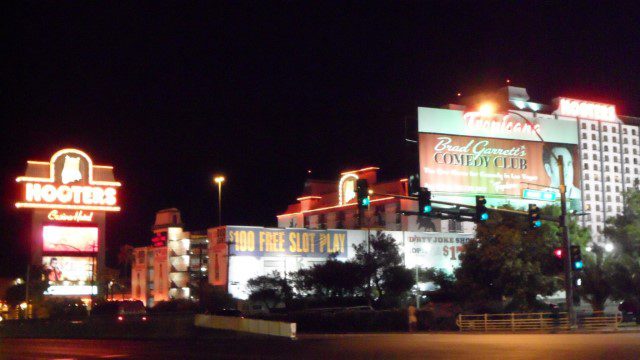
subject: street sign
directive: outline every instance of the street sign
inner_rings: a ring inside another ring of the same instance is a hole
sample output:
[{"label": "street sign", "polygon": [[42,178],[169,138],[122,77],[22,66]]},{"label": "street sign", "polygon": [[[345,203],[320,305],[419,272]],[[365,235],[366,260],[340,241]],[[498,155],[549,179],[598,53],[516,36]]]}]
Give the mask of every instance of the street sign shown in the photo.
[{"label": "street sign", "polygon": [[555,201],[557,197],[557,196],[556,192],[530,189],[524,189],[523,191],[522,198],[525,199],[537,200],[550,201]]}]

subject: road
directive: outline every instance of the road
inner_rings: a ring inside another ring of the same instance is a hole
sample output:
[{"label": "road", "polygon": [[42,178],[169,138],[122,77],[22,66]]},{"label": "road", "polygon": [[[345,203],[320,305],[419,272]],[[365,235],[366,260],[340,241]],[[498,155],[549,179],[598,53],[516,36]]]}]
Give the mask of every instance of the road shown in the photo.
[{"label": "road", "polygon": [[339,335],[304,335],[297,340],[245,336],[206,340],[155,340],[151,341],[129,340],[24,339],[0,339],[0,359],[188,359],[251,358],[374,359],[405,359],[409,358],[450,359],[606,359],[638,359],[640,355],[640,333],[590,334],[488,334],[424,333],[420,334],[361,334]]}]

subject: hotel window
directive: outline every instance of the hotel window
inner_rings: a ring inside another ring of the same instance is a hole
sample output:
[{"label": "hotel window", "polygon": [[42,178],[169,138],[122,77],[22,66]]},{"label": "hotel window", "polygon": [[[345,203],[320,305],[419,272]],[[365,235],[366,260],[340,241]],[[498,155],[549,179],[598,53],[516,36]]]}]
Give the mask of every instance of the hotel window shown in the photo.
[{"label": "hotel window", "polygon": [[588,193],[586,196],[586,200],[588,201],[591,200],[590,196]]},{"label": "hotel window", "polygon": [[595,190],[598,191],[599,191],[599,186],[597,183],[595,186]]},{"label": "hotel window", "polygon": [[606,187],[606,191],[609,192],[611,188],[610,187],[608,184]]},{"label": "hotel window", "polygon": [[581,126],[582,129],[586,129],[586,124],[584,123],[582,123]]},{"label": "hotel window", "polygon": [[587,149],[587,144],[585,143],[583,143],[583,149]]},{"label": "hotel window", "polygon": [[589,169],[589,167],[587,163],[584,164],[584,169],[587,170]]},{"label": "hotel window", "polygon": [[593,144],[592,147],[593,150],[597,150],[597,145],[595,144]]},{"label": "hotel window", "polygon": [[590,185],[589,184],[585,184],[585,190],[590,190]]},{"label": "hotel window", "polygon": [[591,124],[591,130],[596,130],[595,124]]},{"label": "hotel window", "polygon": [[593,160],[598,160],[598,158],[596,154],[593,154]]},{"label": "hotel window", "polygon": [[608,136],[606,135],[604,135],[603,140],[605,142],[609,141],[608,140]]},{"label": "hotel window", "polygon": [[594,164],[594,170],[598,171],[596,170],[598,170],[598,165],[596,164]]},{"label": "hotel window", "polygon": [[612,127],[612,131],[613,133],[617,133],[617,128],[616,127]]},{"label": "hotel window", "polygon": [[616,143],[617,143],[617,137],[613,136],[612,139],[613,142]]},{"label": "hotel window", "polygon": [[592,134],[592,140],[596,140],[596,135],[594,134]]},{"label": "hotel window", "polygon": [[608,151],[608,147],[606,144],[604,147],[604,151]]},{"label": "hotel window", "polygon": [[[598,195],[597,193],[595,197],[596,201],[600,201],[600,198],[599,193]],[[599,206],[600,205],[597,206],[598,208],[597,210],[599,210]]]},{"label": "hotel window", "polygon": [[625,134],[627,134],[627,129],[625,128],[623,128],[623,134],[627,135]]},{"label": "hotel window", "polygon": [[636,135],[636,129],[632,129],[631,133],[633,134],[631,135]]},{"label": "hotel window", "polygon": [[582,135],[582,139],[587,139],[587,136],[584,132]]}]

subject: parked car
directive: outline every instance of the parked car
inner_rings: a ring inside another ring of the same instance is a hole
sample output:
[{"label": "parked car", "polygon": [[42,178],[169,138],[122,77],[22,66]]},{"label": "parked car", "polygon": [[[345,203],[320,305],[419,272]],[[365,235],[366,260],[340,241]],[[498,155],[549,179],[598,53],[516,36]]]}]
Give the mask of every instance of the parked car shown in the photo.
[{"label": "parked car", "polygon": [[149,320],[149,316],[143,303],[139,300],[127,300],[123,301],[108,301],[95,305],[91,312],[91,318],[106,318],[120,323],[131,322],[145,322]]}]

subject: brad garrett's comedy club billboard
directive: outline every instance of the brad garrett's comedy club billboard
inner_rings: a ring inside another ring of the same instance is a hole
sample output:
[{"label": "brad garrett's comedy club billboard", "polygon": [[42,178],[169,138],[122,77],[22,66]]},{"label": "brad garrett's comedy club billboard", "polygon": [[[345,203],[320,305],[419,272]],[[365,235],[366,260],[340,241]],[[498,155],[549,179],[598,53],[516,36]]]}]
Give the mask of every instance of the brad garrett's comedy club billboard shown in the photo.
[{"label": "brad garrett's comedy club billboard", "polygon": [[[578,154],[578,133],[575,121],[560,119],[547,115],[524,119],[522,114],[481,114],[477,112],[463,112],[455,110],[419,108],[419,154],[421,186],[446,196],[469,197],[475,195],[483,195],[496,199],[516,200],[520,198],[525,188],[544,189],[555,192],[560,183],[560,173],[555,158],[561,155],[564,161],[567,196],[573,209],[580,204],[580,172]],[[541,142],[536,132],[546,141]]]}]

